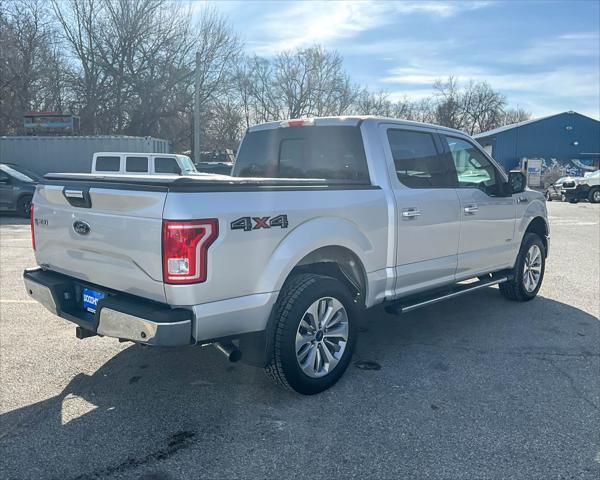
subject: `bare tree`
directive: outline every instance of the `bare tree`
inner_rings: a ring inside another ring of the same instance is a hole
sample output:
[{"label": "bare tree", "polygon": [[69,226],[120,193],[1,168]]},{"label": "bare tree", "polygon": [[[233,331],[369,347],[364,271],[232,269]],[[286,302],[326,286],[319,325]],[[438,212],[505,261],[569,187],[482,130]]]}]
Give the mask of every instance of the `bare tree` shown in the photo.
[{"label": "bare tree", "polygon": [[503,112],[500,123],[503,125],[507,125],[525,121],[530,120],[532,117],[531,113],[521,108],[517,107],[517,108],[508,109]]},{"label": "bare tree", "polygon": [[364,89],[357,95],[353,109],[353,113],[360,115],[373,115],[390,117],[393,116],[394,107],[393,103],[389,100],[389,94],[383,91],[375,92],[370,92],[366,89]]},{"label": "bare tree", "polygon": [[228,99],[221,100],[223,101],[218,100],[212,103],[207,110],[207,117],[204,123],[204,141],[203,148],[206,150],[218,150],[229,149],[236,150],[244,130],[243,111],[238,104]]},{"label": "bare tree", "polygon": [[0,3],[0,134],[13,134],[19,131],[23,115],[31,110],[60,110],[64,102],[68,101],[68,95],[63,81],[68,68],[57,44],[57,39],[44,2],[37,0],[15,0]]},{"label": "bare tree", "polygon": [[104,4],[99,0],[51,0],[54,12],[62,28],[64,38],[69,47],[73,56],[77,59],[80,69],[73,80],[73,88],[78,99],[77,105],[81,119],[81,130],[86,133],[95,133],[99,131],[97,121],[105,104],[105,100],[109,90],[107,84],[109,79],[100,62],[97,34],[100,28],[100,20],[104,12]]}]

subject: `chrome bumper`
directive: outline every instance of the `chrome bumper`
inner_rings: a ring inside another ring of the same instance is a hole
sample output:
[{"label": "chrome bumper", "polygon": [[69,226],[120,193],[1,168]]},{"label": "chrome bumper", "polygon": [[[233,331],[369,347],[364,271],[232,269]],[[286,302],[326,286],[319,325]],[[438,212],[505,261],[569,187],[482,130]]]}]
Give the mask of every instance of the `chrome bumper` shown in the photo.
[{"label": "chrome bumper", "polygon": [[185,320],[177,322],[165,323],[160,323],[114,310],[110,308],[105,307],[100,310],[98,327],[96,334],[104,336],[125,339],[156,346],[178,346],[191,344],[191,328],[192,324],[191,320]]},{"label": "chrome bumper", "polygon": [[165,305],[122,294],[111,295],[99,301],[94,315],[85,311],[80,306],[81,289],[84,283],[70,277],[52,272],[37,269],[24,271],[24,283],[28,294],[52,313],[74,323],[84,329],[99,335],[127,340],[154,346],[180,346],[193,344],[192,331],[193,312],[182,309],[172,309]]}]

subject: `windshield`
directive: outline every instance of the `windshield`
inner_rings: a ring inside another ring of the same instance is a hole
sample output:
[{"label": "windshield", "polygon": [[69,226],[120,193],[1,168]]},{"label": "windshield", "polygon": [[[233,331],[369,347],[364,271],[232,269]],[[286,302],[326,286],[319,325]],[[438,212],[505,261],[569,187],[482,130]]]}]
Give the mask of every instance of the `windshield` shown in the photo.
[{"label": "windshield", "polygon": [[21,181],[28,183],[33,183],[39,180],[39,176],[32,172],[28,172],[28,174],[22,173],[24,172],[19,171],[12,167],[5,164],[0,164],[0,170],[9,175]]},{"label": "windshield", "polygon": [[306,126],[302,127],[278,128],[257,131],[248,133],[243,140],[231,176],[243,177],[324,179],[357,183],[369,183],[369,177],[360,128],[351,126]]},{"label": "windshield", "polygon": [[178,157],[181,162],[181,166],[183,171],[186,172],[197,172],[195,166],[189,157],[185,156],[178,156]]}]

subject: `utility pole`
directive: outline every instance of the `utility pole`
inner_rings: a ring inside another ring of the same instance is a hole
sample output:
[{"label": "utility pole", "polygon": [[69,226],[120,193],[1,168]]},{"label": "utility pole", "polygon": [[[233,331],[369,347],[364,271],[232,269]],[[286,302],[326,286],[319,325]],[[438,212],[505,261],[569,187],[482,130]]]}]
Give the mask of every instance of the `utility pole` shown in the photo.
[{"label": "utility pole", "polygon": [[201,159],[201,145],[202,141],[201,137],[200,120],[200,70],[199,66],[200,62],[200,52],[196,52],[195,73],[195,84],[194,107],[194,163],[200,163]]}]

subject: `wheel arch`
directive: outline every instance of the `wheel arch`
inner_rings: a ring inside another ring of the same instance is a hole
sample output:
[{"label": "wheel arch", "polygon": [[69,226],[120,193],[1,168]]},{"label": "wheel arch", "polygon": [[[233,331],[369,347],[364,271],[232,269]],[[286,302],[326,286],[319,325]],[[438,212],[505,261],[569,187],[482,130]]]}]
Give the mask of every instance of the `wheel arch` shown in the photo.
[{"label": "wheel arch", "polygon": [[538,235],[541,239],[544,246],[545,252],[547,257],[548,251],[548,242],[549,230],[547,222],[544,217],[540,216],[536,216],[529,222],[523,234],[529,233],[533,233]]},{"label": "wheel arch", "polygon": [[[261,291],[279,291],[291,275],[300,268],[306,271],[314,268],[314,264],[327,264],[328,271],[332,273],[331,264],[339,264],[341,272],[353,283],[358,286],[364,299],[368,289],[366,272],[370,271],[367,258],[374,250],[372,243],[356,224],[345,219],[332,217],[320,217],[308,221],[298,226],[284,238],[274,251],[259,278],[258,284]],[[324,269],[322,265],[318,269]]]},{"label": "wheel arch", "polygon": [[359,257],[351,250],[346,247],[338,245],[329,245],[317,249],[309,253],[302,258],[291,271],[287,277],[286,281],[294,275],[298,273],[314,273],[333,277],[344,283],[351,292],[357,303],[364,305],[366,297],[368,280],[364,266]]}]

